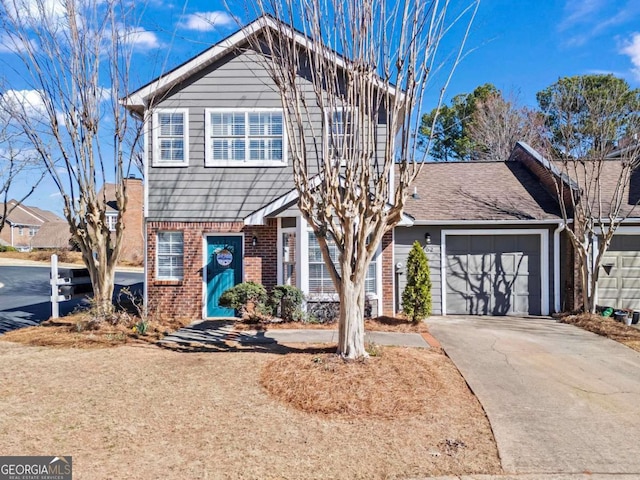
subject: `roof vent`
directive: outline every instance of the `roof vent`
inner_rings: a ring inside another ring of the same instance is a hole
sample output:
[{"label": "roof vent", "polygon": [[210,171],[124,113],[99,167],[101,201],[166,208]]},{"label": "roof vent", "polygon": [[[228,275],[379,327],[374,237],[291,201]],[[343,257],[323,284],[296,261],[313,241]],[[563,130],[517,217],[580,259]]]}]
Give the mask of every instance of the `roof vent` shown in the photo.
[{"label": "roof vent", "polygon": [[417,189],[418,188],[414,186],[414,190],[412,195],[411,195],[413,199],[418,199],[421,197],[418,194]]}]

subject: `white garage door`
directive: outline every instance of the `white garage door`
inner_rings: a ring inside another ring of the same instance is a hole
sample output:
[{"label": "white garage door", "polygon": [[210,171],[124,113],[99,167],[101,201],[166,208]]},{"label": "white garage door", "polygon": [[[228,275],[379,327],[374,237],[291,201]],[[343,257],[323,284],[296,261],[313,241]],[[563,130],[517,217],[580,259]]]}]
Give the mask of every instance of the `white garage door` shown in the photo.
[{"label": "white garage door", "polygon": [[613,237],[611,244],[607,253],[603,258],[598,285],[598,304],[615,308],[640,309],[640,235],[619,235]]}]

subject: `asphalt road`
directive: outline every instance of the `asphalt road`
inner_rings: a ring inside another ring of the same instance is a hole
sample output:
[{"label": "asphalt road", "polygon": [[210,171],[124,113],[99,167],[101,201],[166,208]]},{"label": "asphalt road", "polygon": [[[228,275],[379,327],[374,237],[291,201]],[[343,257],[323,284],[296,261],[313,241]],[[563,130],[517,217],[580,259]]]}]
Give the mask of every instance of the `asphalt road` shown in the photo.
[{"label": "asphalt road", "polygon": [[[50,270],[49,266],[0,266],[0,334],[20,327],[35,325],[49,318],[51,314],[51,305],[50,301],[51,289],[49,282]],[[116,277],[116,295],[120,288],[127,286],[133,291],[142,292],[143,273],[117,272]],[[70,301],[60,303],[60,315],[65,316],[77,308],[88,304],[87,300],[75,299]]]}]

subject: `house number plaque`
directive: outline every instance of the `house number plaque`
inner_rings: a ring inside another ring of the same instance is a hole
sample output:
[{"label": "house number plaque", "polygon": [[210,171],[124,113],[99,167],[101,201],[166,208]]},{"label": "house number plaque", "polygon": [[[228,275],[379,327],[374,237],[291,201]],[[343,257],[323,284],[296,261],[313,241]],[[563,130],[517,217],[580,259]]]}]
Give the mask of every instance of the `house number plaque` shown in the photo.
[{"label": "house number plaque", "polygon": [[230,265],[233,259],[233,257],[232,253],[228,250],[224,249],[217,253],[216,257],[217,261],[220,265],[225,267]]}]

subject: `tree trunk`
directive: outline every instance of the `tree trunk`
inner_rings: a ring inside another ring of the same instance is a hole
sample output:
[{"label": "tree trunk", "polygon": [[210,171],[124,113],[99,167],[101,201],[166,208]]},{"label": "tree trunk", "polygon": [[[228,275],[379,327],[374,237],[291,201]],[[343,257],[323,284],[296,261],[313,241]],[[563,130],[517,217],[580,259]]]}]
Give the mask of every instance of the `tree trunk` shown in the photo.
[{"label": "tree trunk", "polygon": [[114,273],[110,267],[106,266],[103,268],[99,268],[95,269],[95,275],[93,284],[94,296],[94,305],[100,315],[107,317],[112,313],[114,309],[113,305],[114,279]]},{"label": "tree trunk", "polygon": [[367,357],[368,355],[365,349],[364,340],[364,310],[365,306],[364,275],[357,274],[363,279],[354,281],[347,276],[343,277],[339,296],[340,304],[339,329],[339,336],[337,353],[344,358],[351,359],[357,359]]}]

